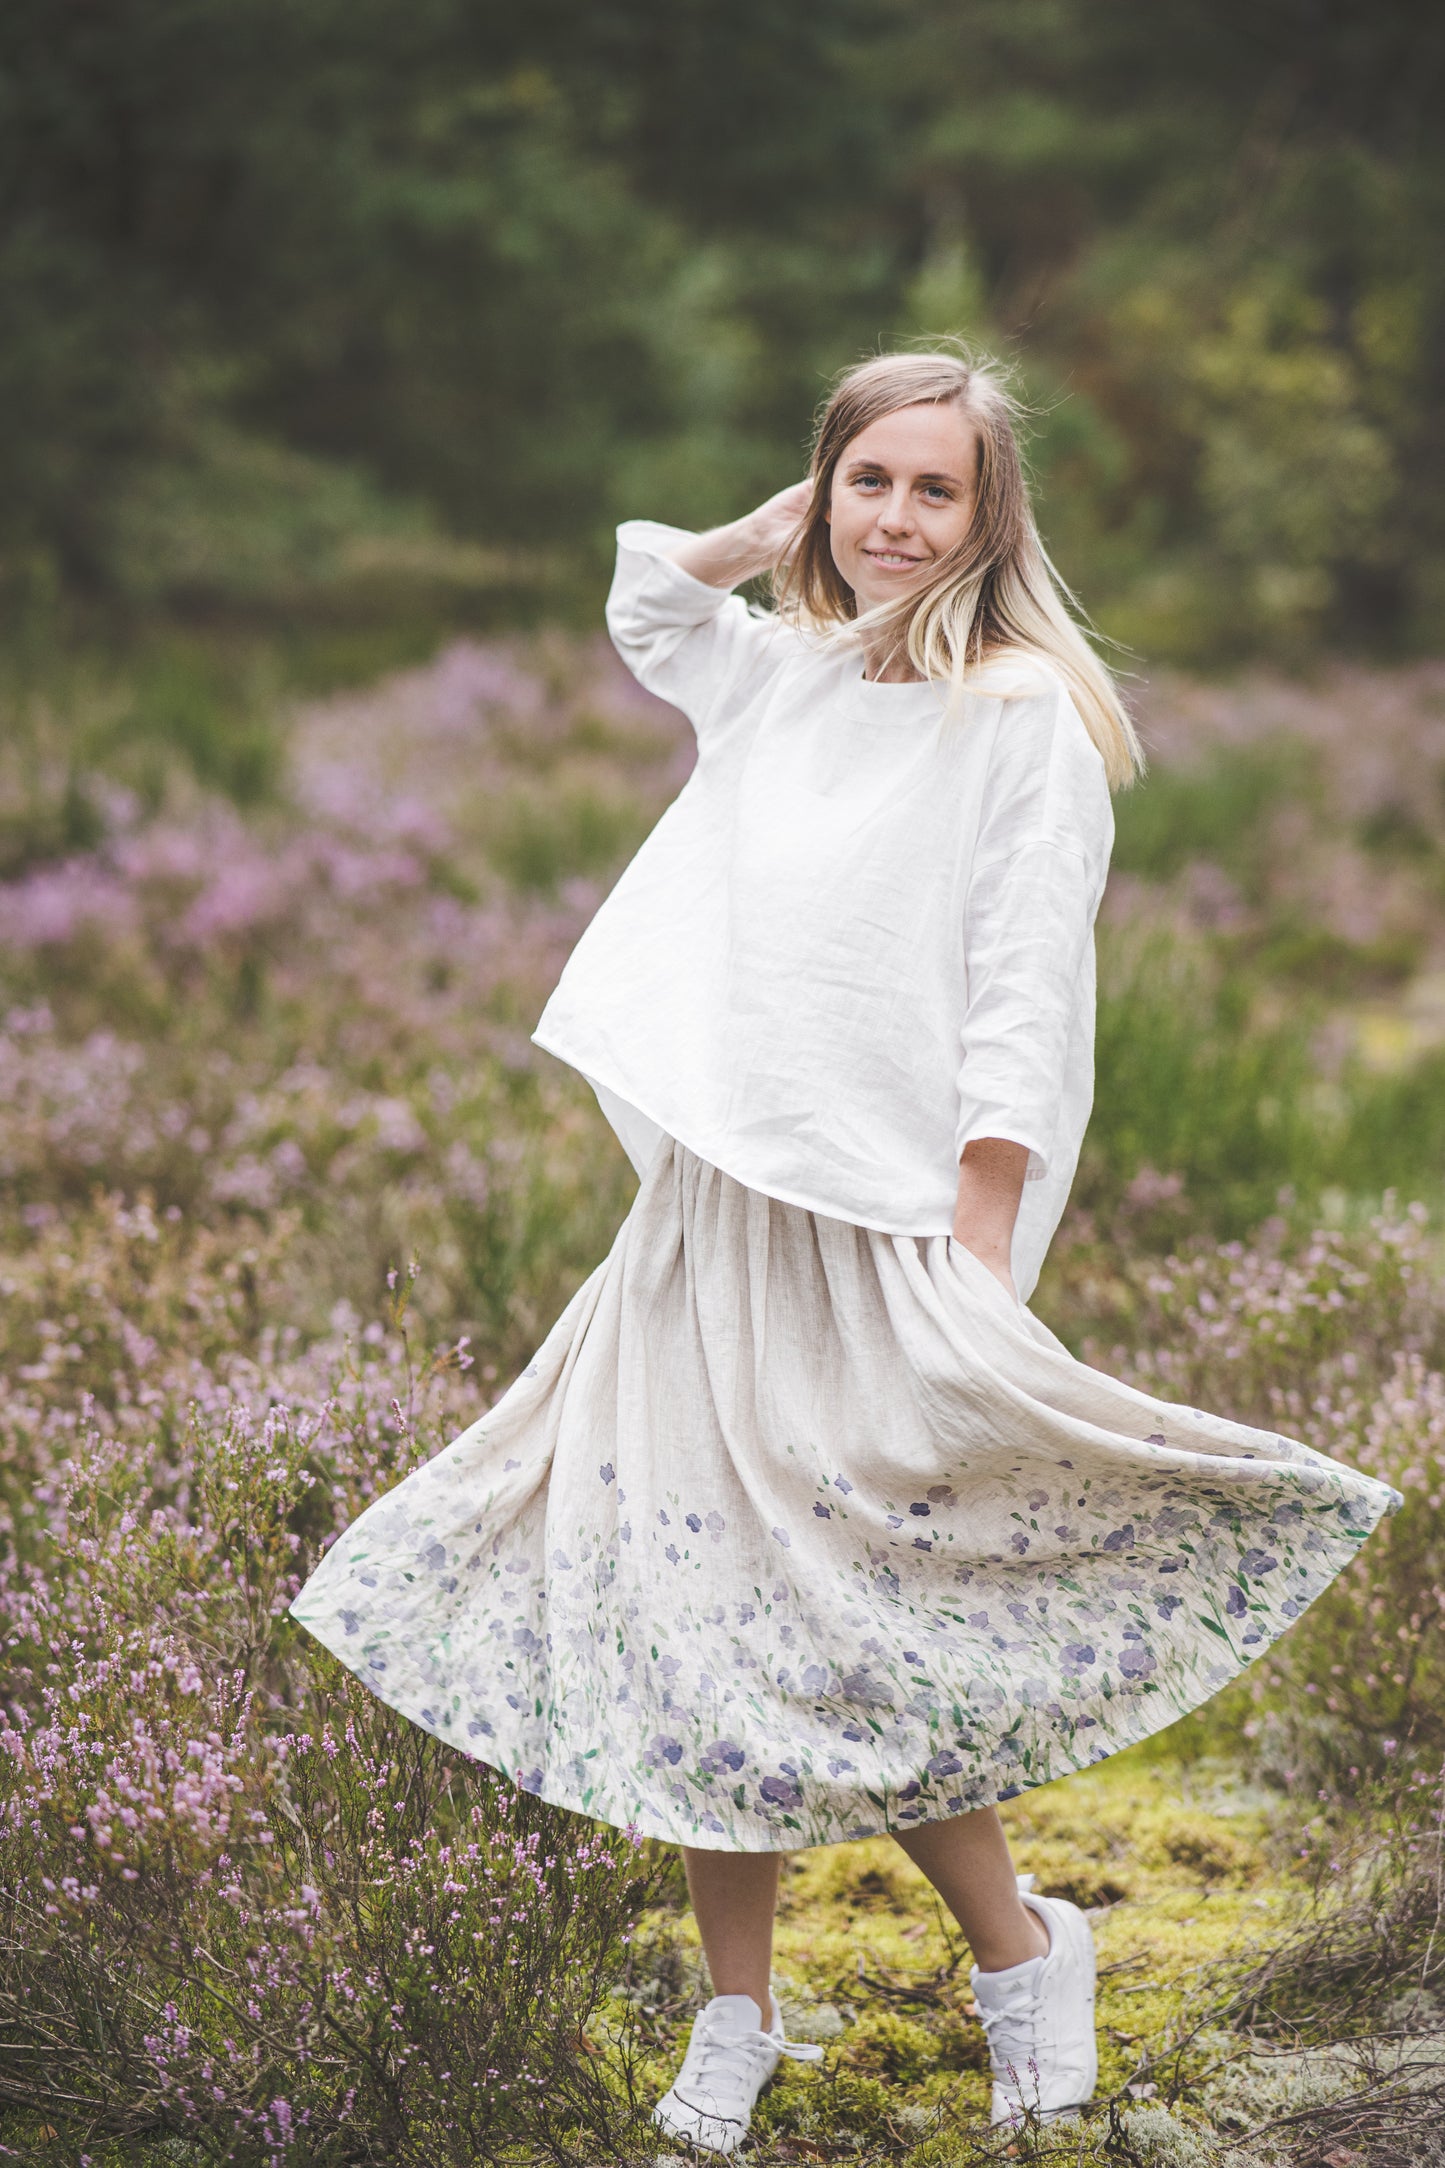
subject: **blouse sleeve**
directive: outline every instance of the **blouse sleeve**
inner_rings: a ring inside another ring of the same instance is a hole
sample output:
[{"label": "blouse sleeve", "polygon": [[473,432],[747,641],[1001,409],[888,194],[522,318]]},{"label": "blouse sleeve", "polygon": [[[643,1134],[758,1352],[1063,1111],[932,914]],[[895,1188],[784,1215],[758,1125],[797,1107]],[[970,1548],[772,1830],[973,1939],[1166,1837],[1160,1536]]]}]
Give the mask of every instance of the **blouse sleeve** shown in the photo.
[{"label": "blouse sleeve", "polygon": [[[964,947],[967,979],[955,1157],[973,1140],[1000,1136],[1028,1147],[1027,1180],[1041,1179],[1048,1171],[1063,1095],[1070,1034],[1081,1006],[1093,999],[1093,932],[1113,839],[1113,815],[1103,762],[1061,681],[1048,693],[1005,704],[965,905]],[[1084,1025],[1092,1033],[1092,1007],[1087,1008]]]},{"label": "blouse sleeve", "polygon": [[614,646],[640,684],[685,712],[700,738],[749,680],[779,654],[786,630],[772,614],[752,610],[739,595],[701,581],[674,562],[669,552],[691,537],[690,531],[653,521],[629,520],[618,526],[616,568],[606,607],[606,621]]}]

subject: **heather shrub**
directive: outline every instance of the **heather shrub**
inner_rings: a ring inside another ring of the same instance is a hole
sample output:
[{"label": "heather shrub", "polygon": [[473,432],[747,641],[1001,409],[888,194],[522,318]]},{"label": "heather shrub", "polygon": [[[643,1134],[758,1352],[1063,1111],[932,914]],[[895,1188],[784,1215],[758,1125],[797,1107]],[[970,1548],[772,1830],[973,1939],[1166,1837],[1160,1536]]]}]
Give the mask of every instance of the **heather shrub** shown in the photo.
[{"label": "heather shrub", "polygon": [[283,1616],[320,1546],[429,1448],[471,1358],[457,1346],[411,1362],[404,1286],[394,1297],[389,1332],[329,1349],[329,1372],[313,1354],[310,1410],[249,1404],[244,1373],[192,1403],[187,1427],[138,1441],[94,1430],[41,1467],[30,1511],[13,1510],[0,1594],[5,1631],[0,1742],[0,2103],[43,2116],[66,2160],[76,2139],[187,2137],[206,2158],[241,2163],[467,2162],[622,2158],[628,2150],[625,2051],[587,2039],[648,1878],[630,1834],[593,1831],[446,1751],[379,1703]]},{"label": "heather shrub", "polygon": [[564,1817],[459,1763],[329,1665],[318,1685],[332,1713],[314,1734],[270,1730],[263,1699],[234,1675],[209,1676],[172,1637],[134,1628],[100,1661],[61,1655],[34,1722],[15,1717],[0,1735],[9,1770],[0,1839],[0,2101],[35,2111],[64,2133],[53,2157],[73,2160],[75,2139],[187,2137],[204,2159],[234,2163],[481,2163],[526,2158],[566,2162],[627,2156],[626,2118],[596,2047],[585,2036],[639,1893],[631,1839],[611,1831],[585,1835]]},{"label": "heather shrub", "polygon": [[[678,1904],[678,1867],[541,1805],[395,1719],[285,1617],[316,1556],[364,1506],[469,1424],[521,1367],[622,1220],[633,1179],[585,1084],[529,1044],[530,1024],[610,876],[688,772],[688,733],[593,644],[545,638],[449,647],[431,665],[287,716],[264,790],[207,791],[227,776],[166,724],[127,760],[92,763],[104,718],[46,722],[39,763],[0,759],[0,2144],[36,2161],[285,2163],[610,2161],[629,2158],[637,2029],[655,2093],[701,1978],[670,1914],[649,1967],[668,1991],[633,1995],[621,1943],[648,1892]],[[1376,688],[1364,770],[1357,686],[1337,706],[1195,691],[1181,709],[1245,746],[1130,802],[1102,928],[1098,1099],[1073,1206],[1034,1305],[1081,1354],[1158,1392],[1286,1431],[1400,1485],[1407,1505],[1240,1685],[1158,1747],[1225,1746],[1309,1807],[1280,1871],[1328,1875],[1352,1801],[1368,1811],[1381,1770],[1407,1788],[1445,1742],[1441,1445],[1445,1296],[1427,1214],[1380,1192],[1438,1199],[1445,1135],[1438,1052],[1367,1066],[1338,1007],[1444,936],[1433,812],[1410,789],[1433,730],[1428,675],[1390,704]],[[852,2044],[826,2088],[784,2078],[759,2115],[763,2139],[881,2162],[916,2137],[941,2160],[973,2158],[975,2142],[926,2103],[979,2072],[979,2040],[953,1996],[959,1950],[894,1981],[896,2008],[864,2019],[849,2001],[860,1949],[834,1954],[825,1928],[810,1982]],[[1213,1907],[1253,1902],[1254,1842],[1193,1805],[1102,1855],[1065,1811],[1033,1862],[1082,1902],[1110,1907],[1155,1878],[1207,1884]],[[1132,2061],[1133,1983],[1119,1987],[1116,2079],[1153,2083]],[[1411,1925],[1383,1971],[1354,1974],[1370,1993],[1421,1950]],[[1333,944],[1328,974],[1290,943],[1302,924]],[[1407,857],[1381,845],[1407,813],[1424,825]],[[1295,750],[1249,744],[1282,722]]]},{"label": "heather shrub", "polygon": [[1362,1231],[1322,1230],[1296,1245],[1278,1219],[1251,1243],[1193,1244],[1161,1261],[1136,1258],[1125,1265],[1126,1295],[1116,1294],[1116,1318],[1129,1336],[1109,1343],[1098,1329],[1084,1343],[1085,1358],[1155,1393],[1286,1433],[1400,1488],[1405,1507],[1380,1525],[1354,1560],[1274,1649],[1258,1661],[1218,1713],[1241,1726],[1255,1756],[1292,1781],[1307,1770],[1336,1774],[1396,1756],[1438,1758],[1445,1741],[1445,1674],[1440,1627],[1445,1601],[1445,1286],[1422,1206],[1397,1211],[1392,1197]]}]

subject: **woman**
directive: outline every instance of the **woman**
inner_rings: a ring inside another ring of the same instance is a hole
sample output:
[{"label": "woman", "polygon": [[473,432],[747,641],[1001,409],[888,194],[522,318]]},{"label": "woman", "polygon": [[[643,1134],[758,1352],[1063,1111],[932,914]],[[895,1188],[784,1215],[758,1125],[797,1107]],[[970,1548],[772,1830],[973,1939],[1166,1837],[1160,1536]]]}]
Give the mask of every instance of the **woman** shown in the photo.
[{"label": "woman", "polygon": [[[958,1917],[976,1958],[971,1978],[991,2050],[994,2122],[1077,2111],[1095,2087],[1093,1936],[1078,1907],[1020,1886],[996,1803],[1141,1739],[1201,1703],[1268,1646],[1342,1568],[1399,1494],[1295,1441],[1154,1399],[1077,1362],[1026,1306],[1071,1185],[1092,1097],[1093,929],[1113,836],[1110,794],[1142,765],[1131,723],[1043,553],[1026,495],[1010,397],[992,367],[951,350],[876,357],[845,374],[823,412],[808,479],[710,534],[625,522],[607,617],[616,646],[642,683],[686,710],[698,735],[698,767],[582,936],[534,1036],[590,1078],[642,1181],[614,1244],[498,1405],[346,1531],[292,1606],[299,1618],[395,1708],[552,1801],[680,1844],[714,1990],[656,2120],[669,2135],[721,2155],[741,2143],[758,2090],[789,2052],[769,1974],[781,1853],[888,1831]],[[751,610],[733,589],[770,572],[776,608]]]}]

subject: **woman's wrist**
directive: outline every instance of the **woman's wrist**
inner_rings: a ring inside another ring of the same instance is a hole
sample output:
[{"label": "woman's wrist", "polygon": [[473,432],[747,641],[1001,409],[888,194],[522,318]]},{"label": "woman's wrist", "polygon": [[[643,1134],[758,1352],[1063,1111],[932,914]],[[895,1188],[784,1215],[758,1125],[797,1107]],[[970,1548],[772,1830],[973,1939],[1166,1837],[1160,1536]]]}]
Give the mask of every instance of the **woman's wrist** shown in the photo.
[{"label": "woman's wrist", "polygon": [[1006,1139],[986,1138],[970,1142],[962,1157],[952,1236],[966,1247],[1011,1293],[1016,1294],[1011,1267],[1012,1240],[1028,1159],[1027,1147]]},{"label": "woman's wrist", "polygon": [[673,562],[692,576],[709,585],[731,589],[771,567],[774,558],[772,540],[763,536],[754,513],[734,521],[692,537],[669,553]]},{"label": "woman's wrist", "polygon": [[688,539],[671,553],[673,562],[708,585],[731,588],[773,568],[780,554],[790,550],[812,499],[813,483],[807,479],[785,486],[741,518]]}]

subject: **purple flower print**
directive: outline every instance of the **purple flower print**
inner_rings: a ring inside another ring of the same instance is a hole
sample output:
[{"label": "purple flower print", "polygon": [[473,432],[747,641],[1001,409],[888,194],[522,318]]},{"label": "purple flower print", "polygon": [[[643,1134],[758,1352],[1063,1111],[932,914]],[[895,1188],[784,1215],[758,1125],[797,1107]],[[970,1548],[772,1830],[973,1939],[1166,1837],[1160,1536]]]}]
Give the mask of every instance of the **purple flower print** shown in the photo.
[{"label": "purple flower print", "polygon": [[869,1706],[885,1705],[891,1698],[890,1690],[886,1684],[875,1682],[866,1666],[858,1669],[843,1678],[841,1683],[843,1695],[850,1700]]},{"label": "purple flower print", "polygon": [[760,1797],[765,1803],[787,1809],[795,1809],[802,1804],[802,1793],[797,1784],[780,1777],[768,1777],[763,1780],[759,1788]]},{"label": "purple flower print", "polygon": [[1060,1651],[1060,1659],[1065,1671],[1069,1676],[1078,1677],[1097,1661],[1097,1652],[1094,1645],[1084,1642],[1067,1643]]},{"label": "purple flower print", "polygon": [[1146,1645],[1132,1644],[1121,1650],[1118,1661],[1118,1668],[1122,1676],[1131,1679],[1144,1679],[1150,1677],[1157,1668],[1157,1661],[1152,1651]]},{"label": "purple flower print", "polygon": [[1258,1578],[1275,1570],[1278,1565],[1278,1559],[1268,1551],[1255,1547],[1245,1551],[1240,1561],[1240,1569],[1249,1575]]},{"label": "purple flower print", "polygon": [[671,1736],[658,1734],[652,1741],[653,1752],[670,1765],[675,1766],[682,1760],[683,1750],[681,1742]]},{"label": "purple flower print", "polygon": [[691,1532],[700,1534],[703,1524],[699,1515],[690,1512],[686,1517],[686,1525]]},{"label": "purple flower print", "polygon": [[1231,1583],[1226,1595],[1225,1606],[1227,1615],[1237,1618],[1244,1616],[1247,1610],[1247,1601],[1245,1593],[1238,1583]]},{"label": "purple flower print", "polygon": [[602,1482],[608,1486],[615,1481],[615,1471],[611,1462],[604,1462],[599,1469],[599,1475]]}]

